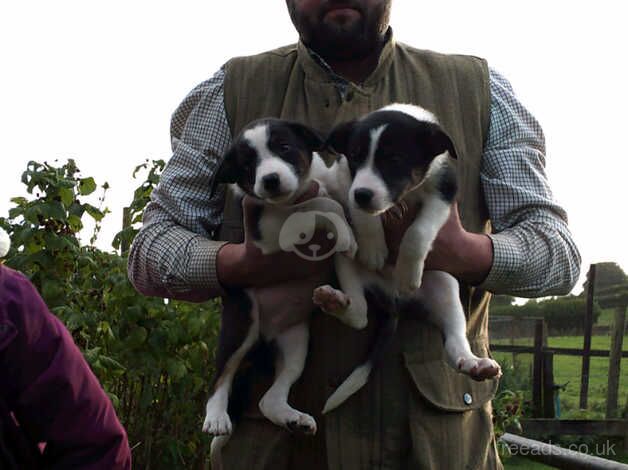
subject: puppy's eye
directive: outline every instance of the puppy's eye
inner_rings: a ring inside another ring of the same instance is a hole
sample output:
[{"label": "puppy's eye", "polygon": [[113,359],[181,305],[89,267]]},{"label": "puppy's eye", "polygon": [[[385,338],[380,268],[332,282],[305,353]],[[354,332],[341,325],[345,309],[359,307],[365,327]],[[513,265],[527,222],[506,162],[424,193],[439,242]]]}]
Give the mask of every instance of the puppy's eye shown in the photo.
[{"label": "puppy's eye", "polygon": [[279,149],[280,153],[285,154],[285,153],[289,153],[292,149],[292,148],[290,145],[286,144],[280,144]]}]

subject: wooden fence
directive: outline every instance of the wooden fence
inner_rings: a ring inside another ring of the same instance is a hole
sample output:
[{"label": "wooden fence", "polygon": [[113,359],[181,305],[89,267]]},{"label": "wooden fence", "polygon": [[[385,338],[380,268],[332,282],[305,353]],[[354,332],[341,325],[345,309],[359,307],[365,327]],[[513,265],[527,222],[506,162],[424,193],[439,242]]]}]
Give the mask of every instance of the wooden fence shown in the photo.
[{"label": "wooden fence", "polygon": [[[554,395],[557,386],[553,378],[553,361],[554,355],[582,356],[582,368],[580,388],[580,409],[587,409],[588,400],[590,357],[609,357],[609,365],[606,414],[607,419],[617,418],[620,379],[621,359],[628,358],[628,351],[623,351],[623,339],[626,326],[626,308],[628,304],[628,288],[623,287],[606,289],[595,297],[595,265],[591,265],[588,276],[584,339],[582,348],[571,348],[549,347],[547,343],[547,327],[543,318],[530,318],[534,323],[534,346],[527,346],[499,344],[490,344],[491,351],[518,353],[528,353],[533,355],[532,389],[533,395],[533,417],[538,418],[555,418]],[[598,350],[590,348],[593,329],[593,306],[594,296],[602,308],[615,308],[615,317],[611,333],[611,350]]]},{"label": "wooden fence", "polygon": [[[534,346],[523,346],[511,344],[491,344],[491,349],[495,351],[517,353],[528,353],[533,355],[532,373],[533,419],[523,419],[521,423],[526,438],[506,433],[501,439],[513,450],[528,449],[528,457],[557,468],[573,469],[586,468],[594,469],[621,468],[628,469],[628,465],[621,464],[564,449],[527,438],[554,435],[590,435],[623,439],[624,449],[628,452],[628,420],[618,418],[618,405],[621,363],[621,358],[628,358],[628,351],[623,351],[623,339],[626,326],[626,311],[628,304],[628,287],[611,287],[595,295],[595,281],[596,265],[591,265],[588,275],[584,338],[582,348],[569,348],[549,347],[547,341],[547,327],[543,318],[530,318],[534,323]],[[553,364],[554,355],[582,356],[582,367],[579,404],[581,409],[587,409],[588,400],[590,357],[609,357],[609,364],[606,413],[606,420],[567,420],[555,419],[554,396],[558,386],[554,383]],[[590,348],[593,330],[593,308],[594,298],[602,308],[615,308],[614,322],[610,331],[611,337],[611,346],[609,350],[598,350]]]}]

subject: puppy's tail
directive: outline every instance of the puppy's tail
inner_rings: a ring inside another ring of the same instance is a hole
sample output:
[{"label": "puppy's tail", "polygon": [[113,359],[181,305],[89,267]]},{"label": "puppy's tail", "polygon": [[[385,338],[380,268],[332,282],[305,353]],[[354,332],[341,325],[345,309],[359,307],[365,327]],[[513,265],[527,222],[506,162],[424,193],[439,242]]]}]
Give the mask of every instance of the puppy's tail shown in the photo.
[{"label": "puppy's tail", "polygon": [[389,312],[383,313],[386,317],[378,332],[375,341],[366,361],[355,369],[352,372],[331,395],[326,402],[322,414],[326,414],[339,406],[351,396],[363,387],[367,383],[373,369],[379,366],[386,348],[396,331],[398,318],[396,312]]},{"label": "puppy's tail", "polygon": [[221,451],[228,441],[231,435],[222,435],[220,436],[215,436],[212,440],[210,447],[210,462],[212,470],[223,470],[222,459]]},{"label": "puppy's tail", "polygon": [[10,248],[10,240],[9,236],[5,230],[0,227],[0,258],[4,257],[8,252]]}]

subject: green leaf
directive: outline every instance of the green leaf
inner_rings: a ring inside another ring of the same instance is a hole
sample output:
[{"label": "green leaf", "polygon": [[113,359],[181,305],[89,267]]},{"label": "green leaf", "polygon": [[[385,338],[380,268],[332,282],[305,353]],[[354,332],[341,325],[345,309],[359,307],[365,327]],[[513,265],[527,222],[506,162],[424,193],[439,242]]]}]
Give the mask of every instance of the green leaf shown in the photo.
[{"label": "green leaf", "polygon": [[90,177],[86,178],[80,179],[79,184],[79,193],[82,195],[88,195],[92,193],[96,190],[97,186],[93,177]]},{"label": "green leaf", "polygon": [[187,369],[185,365],[182,361],[174,359],[168,359],[166,365],[166,369],[171,378],[178,380],[182,379],[187,373]]},{"label": "green leaf", "polygon": [[126,339],[127,344],[131,347],[137,347],[144,343],[148,335],[148,333],[146,329],[142,327],[138,327],[133,329]]},{"label": "green leaf", "polygon": [[102,211],[95,207],[89,204],[84,204],[83,206],[86,212],[95,220],[99,222],[100,221],[104,218],[104,214]]},{"label": "green leaf", "polygon": [[72,231],[75,233],[79,232],[83,227],[83,225],[80,217],[74,214],[70,214],[68,217],[68,223]]},{"label": "green leaf", "polygon": [[41,214],[46,218],[53,219],[59,221],[65,222],[67,219],[66,211],[63,205],[58,201],[52,201],[41,204]]},{"label": "green leaf", "polygon": [[64,292],[63,286],[60,282],[53,280],[47,280],[42,284],[41,294],[43,298],[47,304],[52,305],[57,304],[57,301],[63,296]]},{"label": "green leaf", "polygon": [[20,206],[24,205],[28,203],[28,201],[26,198],[22,197],[15,197],[10,199],[10,201],[14,203],[19,206]]},{"label": "green leaf", "polygon": [[60,187],[59,190],[59,195],[64,206],[67,208],[71,205],[74,200],[74,193],[72,189],[64,187]]}]

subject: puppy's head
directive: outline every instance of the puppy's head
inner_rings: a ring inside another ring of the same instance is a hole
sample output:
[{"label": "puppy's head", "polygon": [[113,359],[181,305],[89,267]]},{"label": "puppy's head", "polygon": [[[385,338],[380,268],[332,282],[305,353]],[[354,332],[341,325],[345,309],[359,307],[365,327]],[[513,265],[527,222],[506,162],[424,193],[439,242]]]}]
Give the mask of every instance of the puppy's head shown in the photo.
[{"label": "puppy's head", "polygon": [[283,203],[291,201],[308,182],[313,152],[320,149],[323,144],[321,137],[313,130],[302,124],[294,122],[270,118],[253,121],[243,129],[224,156],[213,180],[212,195],[217,184],[234,183],[246,194],[271,203]]},{"label": "puppy's head", "polygon": [[448,152],[449,156],[457,158],[453,142],[440,126],[433,114],[417,106],[401,104],[393,104],[371,113],[358,120],[338,125],[331,132],[326,145],[333,151],[346,156],[353,179],[349,196],[351,203],[368,213],[377,214],[385,211],[401,200],[407,193],[421,183],[435,158]]}]

